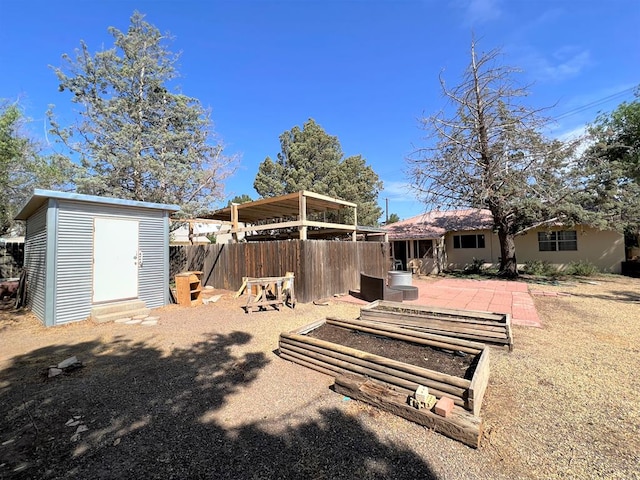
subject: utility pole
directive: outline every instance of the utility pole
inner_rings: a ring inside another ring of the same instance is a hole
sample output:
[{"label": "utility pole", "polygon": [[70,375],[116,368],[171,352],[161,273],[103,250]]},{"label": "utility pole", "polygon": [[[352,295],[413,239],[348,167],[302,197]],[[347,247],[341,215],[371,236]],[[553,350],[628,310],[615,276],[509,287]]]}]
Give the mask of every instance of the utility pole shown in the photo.
[{"label": "utility pole", "polygon": [[385,212],[386,212],[386,216],[385,225],[388,224],[389,216],[389,212],[388,214],[389,208],[389,199],[387,198],[385,198],[386,205]]}]

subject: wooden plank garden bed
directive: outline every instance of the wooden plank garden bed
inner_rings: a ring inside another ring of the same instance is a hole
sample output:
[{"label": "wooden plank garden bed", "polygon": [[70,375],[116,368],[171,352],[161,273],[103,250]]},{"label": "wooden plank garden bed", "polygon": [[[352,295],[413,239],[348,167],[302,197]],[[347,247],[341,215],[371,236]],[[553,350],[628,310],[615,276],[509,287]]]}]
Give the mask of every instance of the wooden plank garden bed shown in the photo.
[{"label": "wooden plank garden bed", "polygon": [[435,307],[403,304],[403,303],[379,300],[371,303],[361,308],[361,319],[399,326],[413,330],[471,340],[490,344],[507,346],[509,350],[513,350],[513,339],[511,325],[511,315],[478,311],[449,309]]},{"label": "wooden plank garden bed", "polygon": [[[481,343],[408,329],[403,327],[361,320],[327,318],[293,331],[280,334],[279,349],[280,357],[335,377],[336,391],[385,409],[440,432],[476,448],[482,432],[482,423],[479,415],[489,376],[489,348]],[[408,405],[408,398],[421,385],[429,388],[429,392],[439,398],[445,396],[451,398],[455,405],[453,413],[446,417],[439,416],[427,409],[417,409]]]}]

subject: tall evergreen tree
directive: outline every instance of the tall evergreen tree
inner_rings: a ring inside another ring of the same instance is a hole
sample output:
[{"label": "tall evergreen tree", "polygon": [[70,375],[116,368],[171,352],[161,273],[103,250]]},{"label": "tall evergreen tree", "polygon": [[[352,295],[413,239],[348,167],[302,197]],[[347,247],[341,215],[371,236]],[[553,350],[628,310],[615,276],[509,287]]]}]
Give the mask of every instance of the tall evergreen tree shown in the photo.
[{"label": "tall evergreen tree", "polygon": [[636,99],[631,102],[623,102],[612,112],[600,114],[588,128],[587,139],[589,146],[584,153],[576,175],[580,182],[584,182],[585,187],[578,196],[578,200],[585,206],[592,215],[596,216],[609,227],[617,228],[625,231],[628,241],[637,245],[640,229],[640,146],[640,87],[636,92]]},{"label": "tall evergreen tree", "polygon": [[191,215],[210,208],[212,202],[222,197],[222,181],[230,172],[231,160],[223,154],[223,145],[215,138],[209,114],[196,99],[170,90],[170,84],[178,75],[175,65],[178,58],[164,46],[167,38],[145,20],[142,14],[135,12],[131,18],[128,32],[122,32],[112,26],[108,30],[114,39],[114,47],[92,55],[83,41],[74,58],[65,54],[66,67],[54,69],[60,83],[59,90],[72,93],[71,101],[79,107],[79,122],[63,128],[50,110],[49,115],[53,131],[79,160],[83,168],[77,182],[79,192],[180,205],[184,214]]},{"label": "tall evergreen tree", "polygon": [[362,225],[377,225],[382,212],[377,203],[378,195],[383,185],[375,172],[360,155],[344,158],[343,152],[337,137],[329,135],[313,119],[309,119],[302,127],[296,126],[289,131],[284,132],[280,137],[281,150],[275,162],[268,156],[260,165],[254,183],[255,190],[263,197],[269,197],[306,190],[335,197],[358,204],[358,223]]}]

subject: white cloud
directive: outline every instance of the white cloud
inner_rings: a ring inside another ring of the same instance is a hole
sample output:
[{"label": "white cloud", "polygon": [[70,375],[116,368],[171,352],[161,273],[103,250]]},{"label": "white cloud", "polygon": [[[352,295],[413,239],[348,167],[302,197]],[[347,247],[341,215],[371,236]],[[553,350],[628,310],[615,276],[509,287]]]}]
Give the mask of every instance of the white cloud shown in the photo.
[{"label": "white cloud", "polygon": [[576,140],[586,135],[586,131],[587,125],[576,127],[565,131],[557,132],[554,136],[558,139],[562,141],[569,141]]},{"label": "white cloud", "polygon": [[502,11],[499,5],[500,0],[471,0],[463,4],[465,7],[465,22],[470,25],[476,25],[497,19],[502,15]]},{"label": "white cloud", "polygon": [[389,198],[390,200],[412,202],[416,200],[416,198],[413,192],[411,185],[406,182],[396,181],[384,181],[383,179],[384,188],[379,197]]},{"label": "white cloud", "polygon": [[379,205],[385,212],[387,205],[389,209],[388,214],[395,213],[402,219],[409,218],[424,213],[426,208],[424,204],[417,199],[414,191],[409,183],[401,181],[383,181],[384,185],[384,190],[379,193],[378,200]]},{"label": "white cloud", "polygon": [[562,81],[579,75],[587,68],[593,64],[590,51],[572,46],[564,46],[547,56],[545,56],[538,52],[530,52],[524,62],[529,73],[541,80],[550,81]]}]

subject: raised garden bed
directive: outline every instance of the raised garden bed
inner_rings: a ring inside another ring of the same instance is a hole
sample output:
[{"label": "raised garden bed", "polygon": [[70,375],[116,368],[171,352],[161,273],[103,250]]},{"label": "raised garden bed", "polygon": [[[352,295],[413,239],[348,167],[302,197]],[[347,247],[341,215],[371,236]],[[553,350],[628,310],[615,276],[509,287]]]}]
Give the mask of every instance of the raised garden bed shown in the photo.
[{"label": "raised garden bed", "polygon": [[[489,350],[486,345],[454,337],[448,337],[369,321],[328,318],[280,336],[279,347],[280,357],[336,377],[336,389],[351,396],[390,410],[404,417],[430,427],[476,448],[481,434],[482,425],[479,414],[489,375]],[[407,398],[421,385],[427,386],[430,393],[439,398],[445,396],[451,398],[456,406],[451,417],[439,417],[427,409],[417,410],[407,405]],[[385,398],[376,403],[369,401],[371,388],[386,392]],[[355,374],[360,380],[352,380]]]},{"label": "raised garden bed", "polygon": [[361,308],[361,319],[392,325],[401,326],[408,329],[491,344],[507,346],[509,350],[513,350],[513,339],[511,325],[511,315],[478,311],[449,309],[425,306],[408,305],[397,302],[379,300],[371,303]]}]

